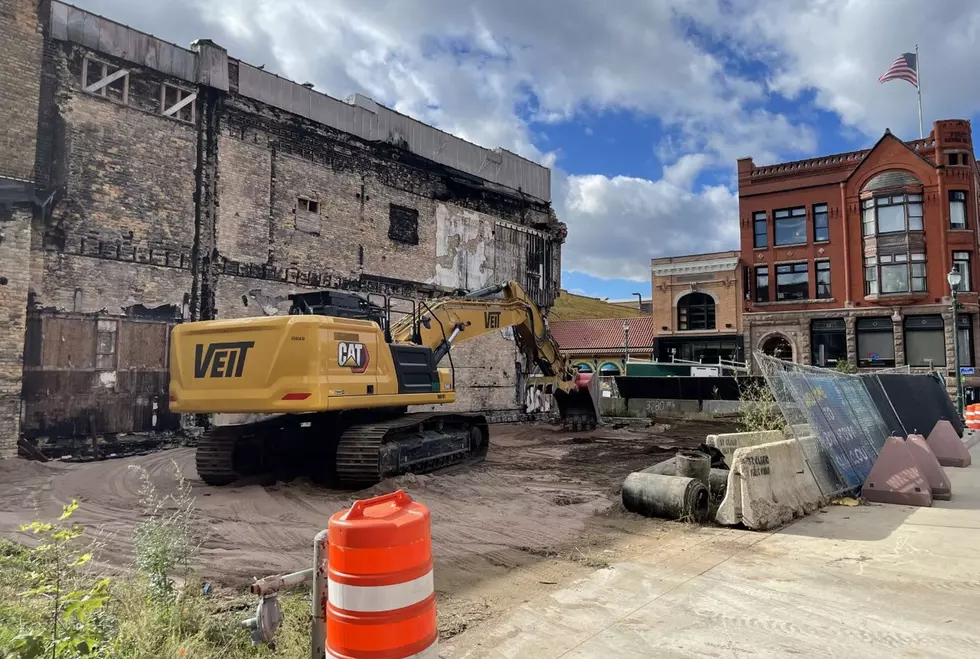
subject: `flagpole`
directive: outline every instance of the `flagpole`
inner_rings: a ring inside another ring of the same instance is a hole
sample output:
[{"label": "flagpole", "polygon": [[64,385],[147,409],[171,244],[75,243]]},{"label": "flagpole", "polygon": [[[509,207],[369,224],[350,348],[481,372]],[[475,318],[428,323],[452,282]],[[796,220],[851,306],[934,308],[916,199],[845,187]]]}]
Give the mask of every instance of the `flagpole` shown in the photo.
[{"label": "flagpole", "polygon": [[916,63],[916,85],[917,89],[918,111],[920,134],[920,139],[924,139],[922,109],[921,84],[921,62],[919,56],[919,51],[917,43],[915,47]]}]

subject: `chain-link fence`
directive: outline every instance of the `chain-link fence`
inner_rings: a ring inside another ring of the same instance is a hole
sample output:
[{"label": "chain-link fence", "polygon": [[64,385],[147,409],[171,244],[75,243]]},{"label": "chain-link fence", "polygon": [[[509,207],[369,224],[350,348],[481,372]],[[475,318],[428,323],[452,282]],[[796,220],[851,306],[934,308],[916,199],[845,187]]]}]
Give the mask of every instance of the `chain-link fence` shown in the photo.
[{"label": "chain-link fence", "polygon": [[[862,376],[790,363],[757,352],[755,358],[777,404],[800,447],[823,495],[830,497],[859,488],[867,477],[887,436],[904,431],[896,414],[883,413],[868,389],[868,381]],[[909,367],[885,370],[890,373],[910,373]]]}]

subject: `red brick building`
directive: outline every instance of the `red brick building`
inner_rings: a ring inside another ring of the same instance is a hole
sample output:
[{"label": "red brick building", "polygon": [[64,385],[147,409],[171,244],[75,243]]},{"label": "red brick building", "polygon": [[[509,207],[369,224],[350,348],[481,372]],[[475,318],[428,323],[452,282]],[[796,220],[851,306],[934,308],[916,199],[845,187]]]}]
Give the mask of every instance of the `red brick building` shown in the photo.
[{"label": "red brick building", "polygon": [[914,367],[934,367],[954,374],[953,322],[947,273],[956,266],[964,277],[959,289],[960,312],[956,324],[962,365],[973,366],[978,349],[978,219],[978,176],[969,121],[956,120],[936,121],[927,139],[904,142],[887,131],[871,149],[757,168],[750,158],[738,162],[741,245],[745,281],[743,315],[746,350],[775,353],[799,363],[833,367],[841,359],[866,368],[909,364]]}]

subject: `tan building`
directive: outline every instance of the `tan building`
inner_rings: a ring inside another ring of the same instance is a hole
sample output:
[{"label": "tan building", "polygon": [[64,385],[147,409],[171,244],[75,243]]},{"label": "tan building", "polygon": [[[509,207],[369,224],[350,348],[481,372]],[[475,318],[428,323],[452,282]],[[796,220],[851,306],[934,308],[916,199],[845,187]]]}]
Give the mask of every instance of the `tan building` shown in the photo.
[{"label": "tan building", "polygon": [[668,362],[675,359],[707,363],[718,363],[719,359],[743,362],[745,358],[742,336],[742,299],[744,286],[739,265],[740,255],[738,250],[655,259],[651,261],[653,313],[656,361]]}]

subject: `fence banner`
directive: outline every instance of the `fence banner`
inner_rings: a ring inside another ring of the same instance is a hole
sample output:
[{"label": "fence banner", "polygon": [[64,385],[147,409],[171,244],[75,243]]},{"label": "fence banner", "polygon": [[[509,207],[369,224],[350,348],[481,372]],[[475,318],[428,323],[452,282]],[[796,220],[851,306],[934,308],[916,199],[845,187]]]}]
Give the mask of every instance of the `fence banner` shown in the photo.
[{"label": "fence banner", "polygon": [[[892,434],[895,422],[885,387],[876,388],[877,401],[862,376],[794,364],[758,353],[756,358],[774,400],[799,442],[805,458],[824,496],[830,497],[859,489],[867,478],[887,437]],[[912,379],[929,377],[907,375],[893,376]],[[888,409],[888,418],[882,417],[882,406]]]}]

